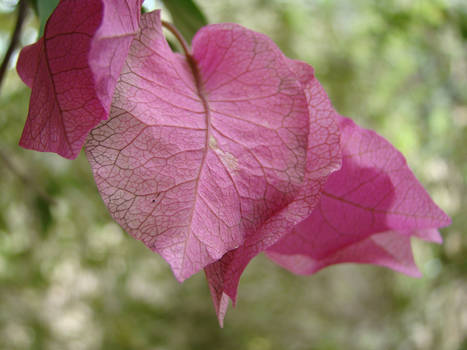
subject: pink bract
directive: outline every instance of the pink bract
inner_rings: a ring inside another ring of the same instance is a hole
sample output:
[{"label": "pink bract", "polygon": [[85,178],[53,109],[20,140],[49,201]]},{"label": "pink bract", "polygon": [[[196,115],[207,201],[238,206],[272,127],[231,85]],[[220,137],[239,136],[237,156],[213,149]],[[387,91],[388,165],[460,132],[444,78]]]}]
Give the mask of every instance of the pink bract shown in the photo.
[{"label": "pink bract", "polygon": [[66,158],[73,159],[78,155],[90,130],[102,120],[107,119],[115,85],[127,55],[128,49],[139,24],[139,16],[142,0],[62,0],[48,20],[43,37],[36,43],[26,47],[21,51],[17,67],[18,73],[26,84],[32,88],[28,117],[20,142],[21,146],[39,151],[55,152]]},{"label": "pink bract", "polygon": [[218,24],[204,27],[193,37],[193,55],[186,57],[172,51],[163,35],[159,10],[140,16],[141,0],[62,0],[46,25],[44,37],[21,51],[17,72],[32,90],[29,114],[20,143],[23,147],[57,153],[67,158],[76,158],[86,139],[86,152],[99,191],[113,218],[131,235],[162,256],[170,265],[179,282],[204,268],[218,318],[221,326],[230,300],[235,304],[240,276],[252,258],[264,251],[275,262],[297,274],[312,274],[329,265],[348,262],[377,264],[414,276],[420,275],[413,259],[409,238],[416,237],[435,242],[442,242],[438,229],[451,221],[435,204],[409,169],[403,156],[385,139],[337,114],[310,66],[287,58],[268,37],[234,24]]},{"label": "pink bract", "polygon": [[385,266],[412,276],[419,276],[411,254],[409,236],[415,236],[429,241],[440,242],[441,238],[434,228],[446,226],[451,220],[439,209],[409,169],[403,156],[388,142],[373,131],[362,129],[349,119],[339,117],[343,155],[343,164],[341,170],[331,175],[323,190],[321,201],[310,216],[295,227],[294,231],[268,250],[268,256],[282,266],[296,273],[303,274],[311,274],[328,265],[345,262],[370,263]]},{"label": "pink bract", "polygon": [[[222,324],[228,304],[228,297],[235,303],[239,280],[243,270],[251,259],[261,251],[266,250],[268,256],[283,267],[297,274],[312,274],[329,265],[348,262],[374,264],[388,267],[411,276],[421,276],[413,260],[410,242],[410,235],[430,241],[440,242],[441,238],[436,228],[448,225],[451,220],[435,204],[409,169],[403,156],[386,140],[372,131],[360,128],[349,119],[335,115],[341,129],[342,168],[330,175],[327,182],[321,190],[321,199],[311,214],[280,240],[271,245],[269,240],[259,246],[255,243],[250,247],[248,240],[242,247],[225,255],[220,261],[208,266],[205,270],[219,321]],[[313,102],[309,107],[313,109]]]},{"label": "pink bract", "polygon": [[[310,98],[299,80],[300,75],[312,77],[312,68],[301,63],[291,63],[268,37],[233,24],[210,25],[200,30],[193,39],[193,57],[197,67],[193,72],[184,56],[173,53],[163,36],[159,12],[143,15],[140,30],[132,44],[115,92],[110,119],[102,123],[91,132],[86,146],[87,154],[100,192],[113,217],[132,235],[160,254],[169,262],[177,279],[181,281],[208,265],[219,260],[228,252],[253,240],[260,246],[268,239],[271,243],[309,215],[318,198],[320,187],[329,173],[340,166],[339,134],[332,110],[323,108],[323,113],[309,113]],[[325,95],[320,95],[317,104],[327,100]]]}]

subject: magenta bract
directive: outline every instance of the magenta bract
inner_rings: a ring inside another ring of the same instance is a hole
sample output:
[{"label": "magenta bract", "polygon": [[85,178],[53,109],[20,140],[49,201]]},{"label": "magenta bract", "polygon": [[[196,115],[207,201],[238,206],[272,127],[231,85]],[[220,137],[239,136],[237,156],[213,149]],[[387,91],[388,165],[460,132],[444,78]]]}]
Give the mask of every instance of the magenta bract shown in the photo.
[{"label": "magenta bract", "polygon": [[350,120],[339,116],[338,118],[341,130],[343,157],[342,169],[331,175],[323,190],[320,202],[311,215],[295,227],[291,233],[275,245],[268,249],[268,256],[282,266],[296,273],[303,274],[311,274],[328,265],[345,262],[370,263],[385,266],[404,273],[415,276],[419,275],[411,254],[409,236],[415,236],[429,241],[440,242],[439,232],[430,228],[447,226],[451,221],[434,203],[408,167],[404,158],[391,144],[373,131],[362,129]]},{"label": "magenta bract", "polygon": [[29,115],[20,144],[24,147],[58,153],[68,158],[76,158],[87,136],[86,151],[100,193],[113,218],[130,234],[164,257],[180,282],[204,268],[221,326],[230,298],[235,304],[240,276],[250,260],[263,251],[274,261],[295,273],[311,274],[329,265],[347,262],[378,264],[414,276],[420,274],[414,263],[410,245],[411,236],[435,242],[442,241],[437,228],[448,225],[450,220],[433,202],[408,167],[403,156],[382,137],[337,114],[309,65],[286,58],[268,37],[234,24],[209,25],[201,29],[193,39],[193,52],[190,58],[172,52],[163,35],[159,10],[139,17],[141,1],[85,1],[63,0],[47,23],[44,38],[22,50],[17,71],[32,90]]},{"label": "magenta bract", "polygon": [[110,0],[62,0],[46,24],[44,35],[37,43],[24,48],[20,54],[17,66],[18,73],[26,84],[32,88],[28,117],[20,142],[21,146],[39,151],[55,152],[66,158],[73,159],[78,155],[90,130],[108,116],[114,88],[135,32],[138,28],[140,8],[142,1]]},{"label": "magenta bract", "polygon": [[[228,252],[254,239],[259,244],[272,234],[270,241],[289,232],[294,225],[307,217],[316,203],[323,178],[340,165],[339,134],[331,109],[327,114],[309,113],[309,99],[295,71],[295,66],[303,68],[303,64],[292,64],[267,37],[233,24],[214,25],[203,28],[193,39],[193,55],[199,71],[197,78],[184,58],[172,52],[163,35],[158,12],[142,16],[140,31],[134,40],[115,92],[110,118],[92,131],[86,145],[87,153],[100,192],[113,217],[132,235],[163,256],[170,264],[177,279],[183,280],[221,258]],[[313,75],[310,67],[300,74]]]}]

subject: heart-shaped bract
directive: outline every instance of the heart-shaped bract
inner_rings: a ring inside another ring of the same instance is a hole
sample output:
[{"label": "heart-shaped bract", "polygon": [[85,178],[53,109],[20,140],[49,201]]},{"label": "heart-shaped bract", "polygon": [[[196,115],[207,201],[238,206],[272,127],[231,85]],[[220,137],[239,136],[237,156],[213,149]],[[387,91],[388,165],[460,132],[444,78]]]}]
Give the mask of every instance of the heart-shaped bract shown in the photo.
[{"label": "heart-shaped bract", "polygon": [[160,254],[170,263],[177,279],[183,280],[243,244],[246,239],[266,240],[266,235],[280,236],[290,231],[294,225],[309,215],[318,198],[320,187],[327,175],[340,166],[339,135],[330,105],[321,113],[310,114],[309,99],[298,75],[313,76],[311,67],[288,60],[270,39],[263,35],[233,24],[210,25],[199,31],[193,41],[193,57],[196,67],[192,68],[185,58],[172,52],[163,35],[158,12],[143,15],[140,30],[132,44],[115,92],[110,118],[92,131],[86,145],[87,153],[100,192],[113,217],[132,235]]}]

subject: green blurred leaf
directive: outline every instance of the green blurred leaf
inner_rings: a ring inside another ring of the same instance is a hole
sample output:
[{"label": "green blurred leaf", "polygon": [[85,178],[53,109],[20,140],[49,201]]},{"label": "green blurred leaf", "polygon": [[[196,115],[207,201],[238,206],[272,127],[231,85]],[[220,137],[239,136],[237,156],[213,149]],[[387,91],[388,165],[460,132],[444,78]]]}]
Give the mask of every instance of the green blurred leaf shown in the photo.
[{"label": "green blurred leaf", "polygon": [[186,40],[191,41],[195,33],[203,26],[207,24],[207,21],[205,16],[196,4],[191,0],[164,0],[163,2],[165,6],[170,12],[172,16],[174,24],[186,39]]},{"label": "green blurred leaf", "polygon": [[39,36],[43,35],[44,28],[47,21],[51,14],[58,4],[60,0],[35,0],[38,14],[40,21],[40,25]]}]

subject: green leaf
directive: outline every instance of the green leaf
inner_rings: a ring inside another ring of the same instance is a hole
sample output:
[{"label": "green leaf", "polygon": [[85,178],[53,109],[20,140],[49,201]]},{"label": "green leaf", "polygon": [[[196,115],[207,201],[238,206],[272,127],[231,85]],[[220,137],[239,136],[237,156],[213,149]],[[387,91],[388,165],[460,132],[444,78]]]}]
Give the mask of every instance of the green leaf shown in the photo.
[{"label": "green leaf", "polygon": [[37,9],[40,22],[40,27],[39,36],[43,35],[45,25],[48,19],[58,4],[60,0],[36,0],[37,2]]},{"label": "green leaf", "polygon": [[163,0],[164,5],[170,12],[172,16],[174,24],[177,28],[182,34],[186,40],[190,41],[196,32],[203,26],[207,24],[207,21],[205,16],[193,0]]}]

